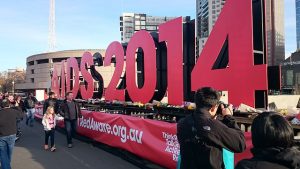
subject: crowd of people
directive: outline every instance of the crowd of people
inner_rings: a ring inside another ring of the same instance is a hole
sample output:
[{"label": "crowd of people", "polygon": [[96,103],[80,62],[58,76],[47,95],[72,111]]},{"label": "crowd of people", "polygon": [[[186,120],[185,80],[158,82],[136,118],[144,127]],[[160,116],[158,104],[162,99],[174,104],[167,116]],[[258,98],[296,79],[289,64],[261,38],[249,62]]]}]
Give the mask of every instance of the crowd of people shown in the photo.
[{"label": "crowd of people", "polygon": [[[242,153],[246,148],[245,138],[244,134],[237,124],[233,116],[232,105],[224,105],[220,100],[220,93],[212,88],[208,87],[204,87],[196,91],[195,96],[196,110],[191,114],[179,121],[177,125],[177,134],[180,147],[181,160],[179,165],[180,169],[225,169],[225,165],[223,161],[223,153],[224,149],[236,153]],[[293,129],[289,122],[280,114],[275,112],[263,112],[254,119],[251,128],[253,149],[252,147],[251,151],[254,156],[250,159],[245,159],[239,162],[235,167],[237,169],[300,169],[300,152],[299,147],[295,146]],[[22,97],[9,94],[0,94],[0,101],[1,105],[0,112],[0,159],[2,169],[11,169],[10,163],[15,142],[21,134],[21,122],[26,117],[26,125],[33,128],[34,120],[35,106],[37,100],[31,92],[23,102]],[[56,121],[60,120],[64,120],[68,148],[72,148],[73,144],[72,139],[76,132],[77,122],[78,118],[82,117],[79,105],[74,100],[74,95],[70,92],[66,93],[66,99],[59,104],[54,92],[49,92],[49,98],[44,101],[42,122],[45,135],[44,149],[53,152],[56,150],[55,143],[55,131]],[[49,145],[49,137],[50,139],[50,148]]]},{"label": "crowd of people", "polygon": [[[14,95],[6,93],[4,94],[0,93],[0,164],[2,169],[11,169],[11,161],[13,149],[15,142],[20,138],[21,134],[21,123],[25,118],[25,124],[30,127],[34,127],[34,123],[35,107],[38,102],[33,93],[29,93],[25,99],[18,95]],[[43,115],[42,122],[45,135],[44,149],[53,152],[56,150],[55,143],[55,132],[56,122],[59,120],[64,120],[66,131],[67,145],[68,149],[73,147],[72,137],[74,137],[76,132],[77,119],[81,117],[80,108],[78,104],[74,101],[73,95],[70,91],[66,94],[66,98],[60,105],[54,92],[50,92],[48,99],[45,100],[43,106]],[[50,148],[49,145],[49,138],[50,140]]]}]

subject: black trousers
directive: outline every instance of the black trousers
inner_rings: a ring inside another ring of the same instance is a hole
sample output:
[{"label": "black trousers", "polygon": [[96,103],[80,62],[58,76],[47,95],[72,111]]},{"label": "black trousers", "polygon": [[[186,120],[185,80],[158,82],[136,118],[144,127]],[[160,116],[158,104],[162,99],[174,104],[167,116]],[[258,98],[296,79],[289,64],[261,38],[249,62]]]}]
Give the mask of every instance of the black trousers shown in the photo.
[{"label": "black trousers", "polygon": [[76,133],[77,124],[77,120],[64,120],[66,132],[67,138],[67,142],[68,144],[72,144],[72,137],[74,137]]},{"label": "black trousers", "polygon": [[51,145],[51,149],[54,145],[55,131],[54,127],[53,129],[49,130],[50,131],[45,131],[45,145],[48,145],[48,142],[50,136]]}]

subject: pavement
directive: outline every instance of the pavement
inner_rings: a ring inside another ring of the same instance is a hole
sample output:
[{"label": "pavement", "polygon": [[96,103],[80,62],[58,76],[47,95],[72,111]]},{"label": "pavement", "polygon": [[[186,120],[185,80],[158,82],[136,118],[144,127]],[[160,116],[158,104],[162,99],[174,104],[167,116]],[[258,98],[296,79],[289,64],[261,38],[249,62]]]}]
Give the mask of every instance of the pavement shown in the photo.
[{"label": "pavement", "polygon": [[66,136],[60,132],[56,131],[55,136],[56,152],[47,151],[43,149],[44,141],[44,133],[42,125],[36,121],[34,127],[30,127],[23,124],[22,127],[22,135],[20,139],[16,142],[15,147],[13,152],[12,165],[12,169],[134,169],[141,168],[115,155],[103,150],[88,143],[78,140],[74,139],[74,148],[67,148]]}]

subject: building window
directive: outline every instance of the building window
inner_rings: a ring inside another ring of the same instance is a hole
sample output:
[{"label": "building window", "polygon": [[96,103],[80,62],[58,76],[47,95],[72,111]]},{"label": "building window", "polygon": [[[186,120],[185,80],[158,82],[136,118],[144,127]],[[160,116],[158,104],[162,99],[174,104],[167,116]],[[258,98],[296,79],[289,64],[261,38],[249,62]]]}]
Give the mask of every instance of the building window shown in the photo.
[{"label": "building window", "polygon": [[34,78],[30,78],[32,84],[33,82],[34,84]]},{"label": "building window", "polygon": [[28,66],[30,66],[34,65],[34,61],[30,61],[29,63],[28,61]]},{"label": "building window", "polygon": [[40,64],[49,63],[49,59],[40,59],[42,60],[37,60],[37,64]]},{"label": "building window", "polygon": [[286,84],[292,86],[293,84],[293,70],[287,70],[286,75],[287,79],[286,77]]},{"label": "building window", "polygon": [[140,30],[141,29],[140,26],[135,26],[135,30]]},{"label": "building window", "polygon": [[61,62],[61,61],[69,59],[67,58],[53,58],[53,63]]},{"label": "building window", "polygon": [[31,74],[34,74],[34,69],[31,69]]}]

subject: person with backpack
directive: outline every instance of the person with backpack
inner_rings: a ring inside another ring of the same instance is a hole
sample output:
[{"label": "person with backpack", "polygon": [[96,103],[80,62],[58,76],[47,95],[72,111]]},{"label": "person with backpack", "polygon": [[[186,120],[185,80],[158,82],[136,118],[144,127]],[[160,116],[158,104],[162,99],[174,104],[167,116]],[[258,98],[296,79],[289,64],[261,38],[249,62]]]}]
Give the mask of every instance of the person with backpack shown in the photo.
[{"label": "person with backpack", "polygon": [[35,105],[38,101],[37,100],[33,95],[33,93],[29,93],[28,97],[25,100],[25,107],[27,111],[27,114],[26,125],[30,125],[30,127],[33,127],[33,123],[35,110]]},{"label": "person with backpack", "polygon": [[[220,96],[219,92],[210,87],[204,87],[196,91],[195,96],[196,110],[185,118],[179,121],[177,125],[177,135],[180,146],[181,161],[180,166],[181,169],[225,169],[225,164],[223,160],[223,156],[224,148],[232,152],[237,153],[243,152],[246,148],[245,139],[244,135],[240,128],[236,124],[235,120],[232,116],[232,106],[225,108],[224,103],[220,103]],[[218,119],[217,116],[222,116],[222,119]],[[216,113],[219,112],[219,115]]]}]

